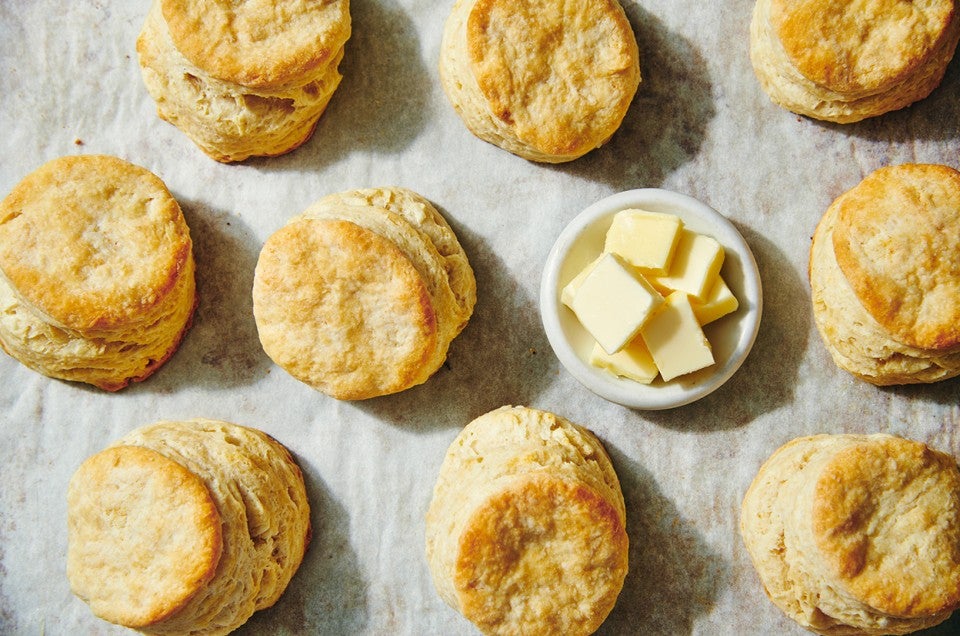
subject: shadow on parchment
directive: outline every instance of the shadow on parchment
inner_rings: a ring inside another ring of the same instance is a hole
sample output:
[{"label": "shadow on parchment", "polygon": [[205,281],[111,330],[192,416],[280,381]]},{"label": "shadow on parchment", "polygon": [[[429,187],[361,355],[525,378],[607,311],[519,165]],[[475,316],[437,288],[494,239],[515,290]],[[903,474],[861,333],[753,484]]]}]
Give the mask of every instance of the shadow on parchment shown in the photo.
[{"label": "shadow on parchment", "polygon": [[624,8],[638,40],[642,81],[621,126],[605,145],[572,162],[550,167],[593,181],[610,185],[617,190],[661,185],[666,176],[695,157],[704,139],[708,125],[716,114],[706,61],[690,41],[668,30],[660,19],[636,4],[626,3]]},{"label": "shadow on parchment", "polygon": [[608,442],[606,446],[620,478],[627,511],[627,529],[630,541],[629,556],[629,571],[615,607],[596,634],[604,635],[637,634],[670,636],[692,633],[697,617],[708,614],[712,609],[729,568],[722,558],[711,550],[694,527],[682,518],[673,503],[664,497],[654,479],[637,463],[621,453]]},{"label": "shadow on parchment", "polygon": [[251,294],[254,271],[259,252],[259,243],[245,223],[228,211],[216,210],[205,204],[177,197],[190,230],[195,258],[198,303],[191,328],[187,331],[177,351],[153,376],[124,390],[131,392],[145,391],[166,394],[188,387],[227,388],[248,385],[269,371],[269,360],[263,355],[253,315]]},{"label": "shadow on parchment", "polygon": [[343,506],[334,499],[323,483],[319,474],[302,456],[295,458],[302,470],[311,507],[312,538],[302,563],[285,592],[274,606],[255,613],[236,633],[250,636],[262,634],[359,634],[367,631],[369,620],[367,600],[368,586],[363,578],[356,554],[350,544],[349,514]]},{"label": "shadow on parchment", "polygon": [[392,424],[415,430],[427,431],[448,428],[460,428],[484,413],[507,404],[523,405],[532,403],[558,373],[558,361],[553,354],[541,325],[538,300],[521,286],[492,247],[441,209],[442,213],[452,226],[467,254],[477,279],[478,297],[474,312],[467,327],[451,344],[446,363],[423,384],[396,394],[353,403],[356,407]]}]

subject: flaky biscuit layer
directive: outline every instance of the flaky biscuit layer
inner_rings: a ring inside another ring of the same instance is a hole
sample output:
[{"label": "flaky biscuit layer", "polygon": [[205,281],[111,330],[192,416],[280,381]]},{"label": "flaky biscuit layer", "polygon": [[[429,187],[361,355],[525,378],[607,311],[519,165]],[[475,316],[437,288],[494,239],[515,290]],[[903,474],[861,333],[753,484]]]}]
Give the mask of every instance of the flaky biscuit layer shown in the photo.
[{"label": "flaky biscuit layer", "polygon": [[472,270],[452,230],[436,209],[419,195],[399,187],[337,193],[321,199],[268,238],[260,254],[254,280],[254,312],[263,349],[276,363],[298,379],[338,399],[363,399],[396,392],[426,381],[444,362],[450,342],[464,329],[475,304],[476,288]]},{"label": "flaky biscuit layer", "polygon": [[[115,442],[113,448],[138,447],[151,450],[181,466],[202,481],[216,506],[222,525],[222,549],[214,576],[175,611],[148,625],[136,626],[143,633],[208,635],[227,634],[246,622],[254,612],[272,606],[284,591],[300,564],[311,536],[309,504],[300,469],[284,447],[261,431],[221,421],[197,419],[179,422],[161,422],[136,429]],[[156,557],[150,545],[144,544],[136,561],[112,564],[131,585],[151,586],[154,582],[144,578],[143,566]],[[162,499],[151,503],[142,516],[132,519],[131,533],[141,524],[151,528],[172,502]]]}]

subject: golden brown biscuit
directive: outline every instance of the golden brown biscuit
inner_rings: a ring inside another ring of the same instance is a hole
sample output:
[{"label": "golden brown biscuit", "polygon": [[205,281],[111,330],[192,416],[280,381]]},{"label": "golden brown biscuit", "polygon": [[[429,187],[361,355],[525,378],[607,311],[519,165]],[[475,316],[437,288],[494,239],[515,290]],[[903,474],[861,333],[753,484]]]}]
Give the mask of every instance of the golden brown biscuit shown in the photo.
[{"label": "golden brown biscuit", "polygon": [[85,460],[71,480],[68,492],[69,537],[67,571],[72,590],[101,618],[149,634],[226,634],[244,624],[254,612],[275,604],[300,564],[310,537],[309,507],[301,472],[285,448],[261,431],[223,422],[199,419],[182,422],[161,422],[132,431],[109,448]]},{"label": "golden brown biscuit", "polygon": [[589,634],[595,631],[613,608],[627,572],[628,558],[625,506],[617,477],[602,444],[587,430],[551,413],[522,407],[503,407],[473,420],[452,443],[441,466],[426,520],[426,556],[436,588],[443,600],[487,634]]},{"label": "golden brown biscuit", "polygon": [[446,22],[439,63],[440,79],[449,100],[470,131],[478,137],[532,161],[557,163],[573,160],[605,143],[621,124],[640,82],[639,55],[635,36],[621,6],[614,0],[563,2],[557,0],[458,0]]},{"label": "golden brown biscuit", "polygon": [[144,81],[157,106],[159,116],[181,129],[209,156],[223,162],[241,161],[251,156],[270,156],[285,153],[307,141],[341,80],[338,66],[351,31],[349,0],[307,3],[288,1],[264,3],[199,2],[195,0],[155,0],[136,44]]},{"label": "golden brown biscuit", "polygon": [[28,367],[52,377],[84,382],[112,391],[148,377],[175,352],[191,320],[196,303],[192,241],[179,206],[160,179],[143,168],[110,156],[83,155],[54,159],[24,178],[0,204],[0,346]]},{"label": "golden brown biscuit", "polygon": [[939,85],[960,37],[960,23],[954,0],[872,0],[865,2],[818,0],[757,0],[751,24],[750,56],[759,82],[774,102],[791,111],[818,119],[840,123],[854,122],[902,108],[925,97]]},{"label": "golden brown biscuit", "polygon": [[797,623],[820,634],[839,635],[903,634],[935,625],[945,620],[960,603],[960,472],[953,457],[933,450],[920,443],[886,435],[821,435],[796,439],[777,450],[760,469],[744,498],[741,516],[741,533],[768,597]]},{"label": "golden brown biscuit", "polygon": [[254,312],[261,343],[269,357],[296,378],[338,399],[362,399],[397,392],[426,381],[444,362],[450,343],[467,324],[476,300],[476,282],[466,256],[450,226],[426,199],[401,187],[343,192],[324,197],[268,238],[258,259],[253,288]]},{"label": "golden brown biscuit", "polygon": [[817,226],[811,247],[809,271],[815,322],[829,351],[839,367],[875,385],[933,382],[960,375],[960,262],[954,257],[960,249],[960,173],[950,167],[928,164],[908,164],[878,169],[832,203]]}]

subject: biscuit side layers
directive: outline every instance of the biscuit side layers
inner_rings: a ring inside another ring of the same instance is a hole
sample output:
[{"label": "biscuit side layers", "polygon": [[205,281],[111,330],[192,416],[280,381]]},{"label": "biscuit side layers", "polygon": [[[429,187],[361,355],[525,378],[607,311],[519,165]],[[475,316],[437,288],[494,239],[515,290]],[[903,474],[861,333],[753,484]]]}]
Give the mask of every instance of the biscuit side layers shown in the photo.
[{"label": "biscuit side layers", "polygon": [[55,378],[86,382],[107,390],[119,390],[130,382],[145,379],[172,355],[190,324],[196,303],[192,241],[179,206],[159,178],[142,168],[110,156],[82,155],[54,159],[27,176],[0,205],[0,342],[4,350],[30,368]]},{"label": "biscuit side layers", "polygon": [[426,556],[438,594],[486,634],[542,633],[589,634],[597,629],[613,608],[627,572],[628,539],[625,528],[625,508],[617,476],[600,442],[587,430],[550,413],[521,407],[503,407],[473,420],[452,443],[441,466],[426,520]]}]

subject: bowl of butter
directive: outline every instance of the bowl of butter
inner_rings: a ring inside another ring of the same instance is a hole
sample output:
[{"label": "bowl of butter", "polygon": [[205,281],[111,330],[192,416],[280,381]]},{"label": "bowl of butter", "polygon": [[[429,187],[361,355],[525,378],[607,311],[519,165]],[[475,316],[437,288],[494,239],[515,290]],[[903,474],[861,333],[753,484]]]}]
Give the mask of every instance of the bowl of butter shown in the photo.
[{"label": "bowl of butter", "polygon": [[741,367],[756,339],[762,311],[762,288],[757,264],[746,241],[727,218],[693,197],[661,189],[634,189],[607,197],[586,208],[561,232],[548,256],[541,279],[540,298],[541,317],[550,345],[565,368],[584,386],[607,400],[638,410],[668,409],[688,404],[716,390]]}]

